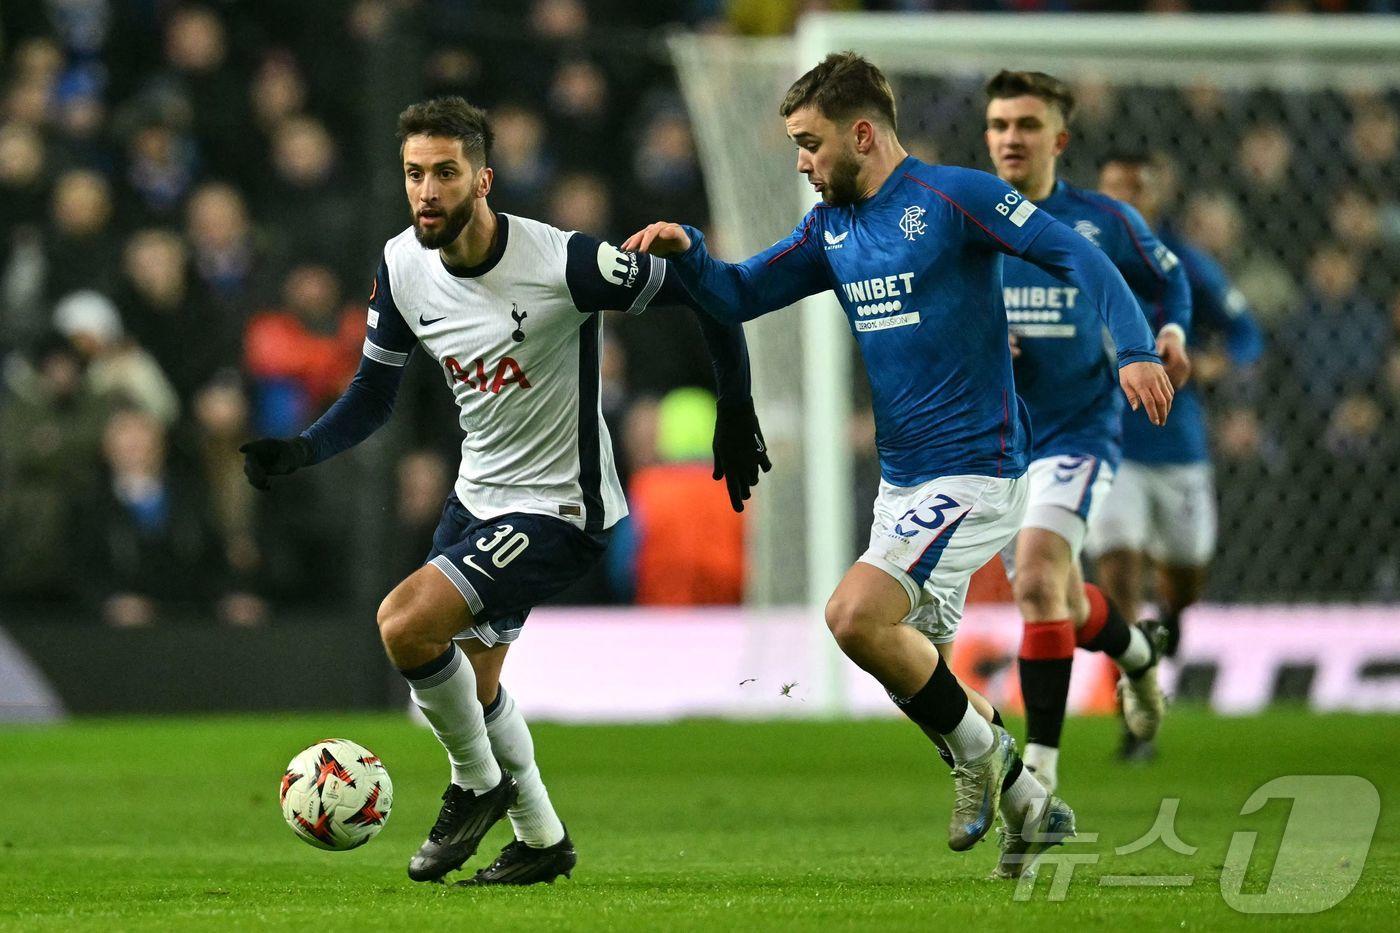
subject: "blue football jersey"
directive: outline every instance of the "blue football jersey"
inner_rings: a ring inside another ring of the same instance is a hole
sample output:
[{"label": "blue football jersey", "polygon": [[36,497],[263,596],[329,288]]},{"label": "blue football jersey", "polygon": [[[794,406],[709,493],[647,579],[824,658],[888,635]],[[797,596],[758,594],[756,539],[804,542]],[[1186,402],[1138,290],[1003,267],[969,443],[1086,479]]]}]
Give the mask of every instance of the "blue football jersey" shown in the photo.
[{"label": "blue football jersey", "polygon": [[[1032,262],[1008,257],[1003,270],[1003,295],[1011,331],[1018,338],[1020,354],[1015,361],[1016,388],[1027,404],[1035,430],[1031,458],[1089,454],[1116,465],[1121,457],[1122,410],[1128,409],[1119,390],[1115,356],[1097,308],[1076,287],[1066,284]],[[1189,313],[1187,283],[1174,255],[1157,239],[1134,208],[1099,193],[1080,189],[1059,180],[1050,196],[1036,205],[1101,249],[1125,279],[1154,331],[1170,321],[1184,324]],[[1140,411],[1138,415],[1148,431],[1159,432]],[[1179,413],[1175,402],[1168,423],[1176,422]]]},{"label": "blue football jersey", "polygon": [[[1214,259],[1169,228],[1163,227],[1160,238],[1179,259],[1189,283],[1192,300],[1192,327],[1189,333],[1189,345],[1200,346],[1212,332],[1223,335],[1228,356],[1237,366],[1246,366],[1258,360],[1263,351],[1263,336],[1249,310],[1247,300],[1230,282],[1222,267]],[[1191,381],[1176,392],[1170,419],[1164,428],[1154,428],[1141,413],[1126,412],[1122,420],[1125,459],[1151,464],[1178,464],[1206,462],[1209,458],[1207,419],[1200,395]]]},{"label": "blue football jersey", "polygon": [[[971,169],[930,165],[910,156],[901,162],[874,195],[851,206],[816,205],[789,236],[740,264],[711,260],[699,231],[688,228],[693,247],[672,261],[686,285],[708,312],[745,321],[820,291],[834,290],[861,351],[872,392],[882,476],[893,485],[912,486],[940,476],[964,474],[1015,477],[1025,472],[1030,443],[1030,419],[1015,392],[1001,289],[1003,255],[1020,255],[1056,221],[995,176]],[[1051,237],[1057,256],[1070,262],[1084,251],[1067,230],[1063,238]],[[1155,358],[1149,341],[1125,349],[1120,361]]]}]

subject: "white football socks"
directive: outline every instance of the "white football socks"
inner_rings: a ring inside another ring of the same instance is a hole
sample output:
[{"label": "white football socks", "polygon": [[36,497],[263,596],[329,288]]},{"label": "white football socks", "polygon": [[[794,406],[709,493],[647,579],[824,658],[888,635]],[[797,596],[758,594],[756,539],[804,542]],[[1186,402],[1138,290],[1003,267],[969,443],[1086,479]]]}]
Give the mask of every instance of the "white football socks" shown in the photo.
[{"label": "white football socks", "polygon": [[518,802],[508,812],[516,838],[535,848],[543,848],[561,842],[566,832],[553,807],[535,761],[533,742],[528,727],[513,698],[501,687],[495,707],[486,718],[486,727],[492,751],[501,764],[511,772],[519,788]]},{"label": "white football socks", "polygon": [[437,738],[446,750],[451,764],[452,782],[462,788],[480,793],[493,789],[501,780],[501,770],[492,752],[481,705],[476,697],[476,680],[473,668],[464,654],[454,644],[449,650],[451,656],[445,666],[435,672],[416,679],[408,678],[413,702],[420,708]]},{"label": "white football socks", "polygon": [[1057,784],[1057,764],[1059,749],[1034,743],[1027,743],[1022,756],[1024,765],[1046,779],[1052,787]]},{"label": "white football socks", "polygon": [[1114,661],[1123,671],[1135,673],[1140,671],[1152,661],[1152,649],[1147,637],[1143,631],[1136,625],[1128,625],[1130,636],[1128,646],[1122,654],[1115,657]]},{"label": "white football socks", "polygon": [[1038,819],[1045,802],[1049,797],[1049,793],[1027,768],[1023,767],[1011,787],[1003,791],[1001,798],[1001,809],[1009,828],[1018,833],[1023,832],[1026,826]]},{"label": "white football socks", "polygon": [[961,720],[952,732],[943,734],[943,738],[952,754],[956,764],[962,764],[983,754],[992,747],[995,737],[990,723],[978,712],[971,702],[968,702],[966,711]]}]

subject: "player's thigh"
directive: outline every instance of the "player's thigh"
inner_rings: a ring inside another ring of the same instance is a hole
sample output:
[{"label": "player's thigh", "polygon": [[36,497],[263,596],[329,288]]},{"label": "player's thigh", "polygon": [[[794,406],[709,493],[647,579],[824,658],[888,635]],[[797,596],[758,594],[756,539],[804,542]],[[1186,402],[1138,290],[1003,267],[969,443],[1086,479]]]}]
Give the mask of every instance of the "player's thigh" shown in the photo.
[{"label": "player's thigh", "polygon": [[472,617],[456,588],[437,570],[426,564],[398,584],[382,601],[378,614],[378,622],[382,638],[387,646],[401,645],[407,642],[419,642],[446,645],[455,634],[472,623]]},{"label": "player's thigh", "polygon": [[[971,576],[1015,537],[1025,510],[1027,485],[1024,477],[1009,479],[980,476],[941,477],[915,487],[896,487],[882,481],[869,545],[858,561],[884,571],[902,587],[908,598],[909,615],[906,620],[938,642],[952,640]],[[937,633],[927,628],[928,623],[938,626]]]},{"label": "player's thigh", "polygon": [[1150,550],[1155,559],[1163,565],[1188,567],[1206,565],[1212,557],[1216,542],[1218,522],[1213,472],[1208,463],[1164,467],[1154,475],[1153,490],[1154,533]]},{"label": "player's thigh", "polygon": [[[1071,545],[1062,532],[1041,527],[1023,527],[1016,537],[1015,548],[1017,573],[1013,580],[1013,589],[1017,599],[1063,597],[1074,560]],[[1080,521],[1070,514],[1068,520]]]},{"label": "player's thigh", "polygon": [[1153,512],[1150,485],[1150,467],[1126,460],[1121,464],[1113,477],[1111,489],[1091,503],[1087,516],[1087,532],[1084,542],[1084,549],[1092,559],[1116,551],[1144,551],[1151,537]]}]

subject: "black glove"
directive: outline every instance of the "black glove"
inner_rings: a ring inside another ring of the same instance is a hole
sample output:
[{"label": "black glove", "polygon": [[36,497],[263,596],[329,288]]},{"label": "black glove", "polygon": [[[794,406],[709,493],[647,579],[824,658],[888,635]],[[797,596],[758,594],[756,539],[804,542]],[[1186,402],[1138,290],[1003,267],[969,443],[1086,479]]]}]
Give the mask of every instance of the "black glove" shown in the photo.
[{"label": "black glove", "polygon": [[759,471],[768,472],[771,466],[760,426],[751,397],[732,401],[720,400],[717,405],[716,420],[713,442],[714,466],[713,476],[714,480],[725,479],[732,507],[737,513],[744,510],[743,500],[750,498],[750,488],[758,483]]},{"label": "black glove", "polygon": [[243,444],[238,451],[245,454],[244,471],[251,485],[260,490],[270,489],[268,476],[289,474],[308,464],[311,458],[311,448],[309,442],[299,436],[290,440],[263,438]]}]

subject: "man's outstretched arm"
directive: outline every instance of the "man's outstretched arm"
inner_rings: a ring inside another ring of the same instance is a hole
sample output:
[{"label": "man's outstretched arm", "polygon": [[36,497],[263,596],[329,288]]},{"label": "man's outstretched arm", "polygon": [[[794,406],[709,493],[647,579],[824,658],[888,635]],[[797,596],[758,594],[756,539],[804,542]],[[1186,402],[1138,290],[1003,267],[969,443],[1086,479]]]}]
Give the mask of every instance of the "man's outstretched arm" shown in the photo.
[{"label": "man's outstretched arm", "polygon": [[751,320],[829,288],[823,257],[817,242],[815,209],[786,237],[759,253],[737,264],[717,260],[709,254],[703,233],[693,227],[669,222],[656,222],[631,236],[622,248],[669,259],[686,287],[706,313],[722,321],[736,323]]}]

